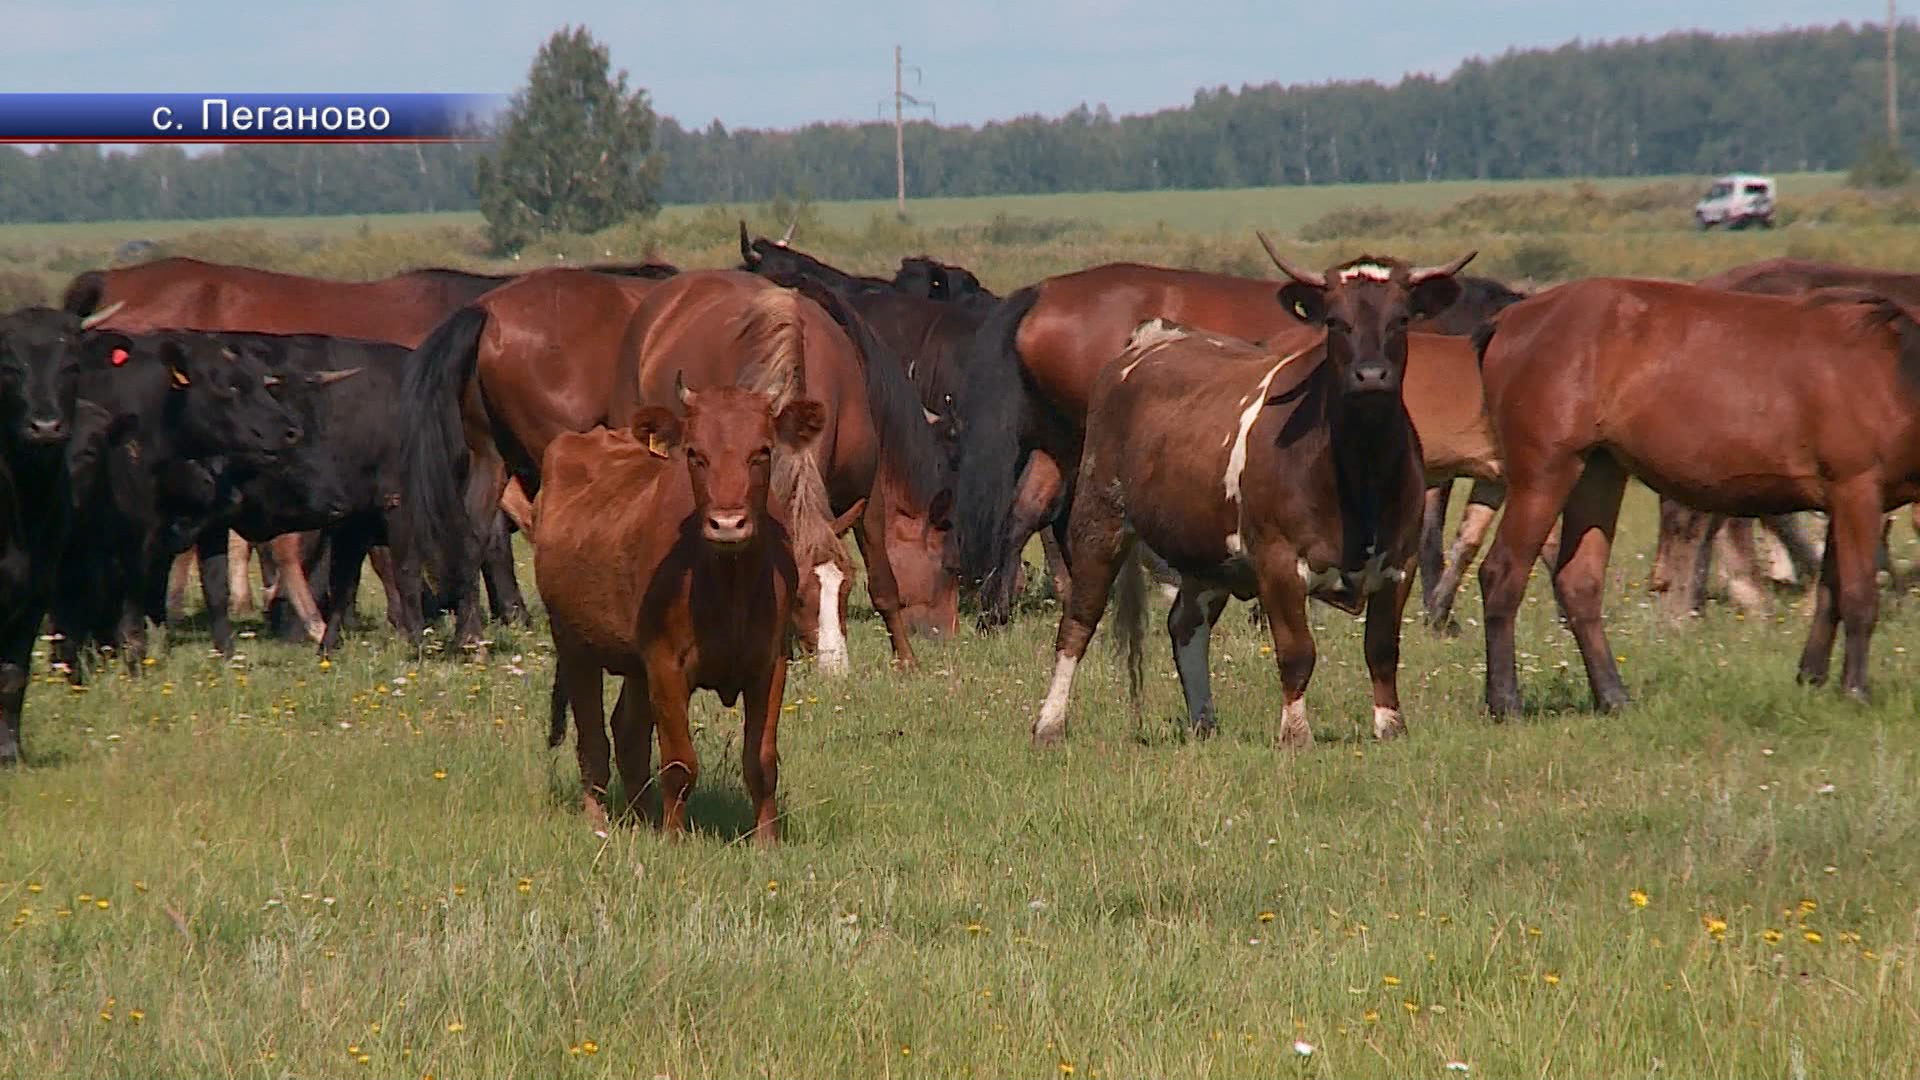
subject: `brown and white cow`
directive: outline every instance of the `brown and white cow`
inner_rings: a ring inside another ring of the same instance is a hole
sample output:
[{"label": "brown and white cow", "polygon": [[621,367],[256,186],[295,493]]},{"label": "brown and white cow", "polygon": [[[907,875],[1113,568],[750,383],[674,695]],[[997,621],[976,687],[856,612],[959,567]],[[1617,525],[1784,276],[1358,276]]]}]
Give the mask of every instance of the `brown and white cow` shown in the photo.
[{"label": "brown and white cow", "polygon": [[536,582],[548,611],[557,658],[549,744],[563,740],[568,706],[576,718],[578,756],[589,818],[597,831],[607,824],[608,749],[601,694],[603,671],[626,677],[611,724],[628,810],[637,809],[652,776],[650,740],[657,730],[661,754],[662,828],[672,834],[684,833],[687,800],[698,768],[688,723],[687,703],[695,689],[712,689],[729,708],[745,696],[742,774],[755,811],[755,839],[766,844],[776,839],[777,726],[786,678],[790,609],[799,577],[783,508],[769,494],[775,446],[802,451],[824,430],[825,408],[816,400],[796,399],[773,411],[785,387],[766,393],[733,385],[690,390],[676,377],[675,390],[685,415],[655,404],[636,408],[628,429],[559,434],[546,450],[533,522]]},{"label": "brown and white cow", "polygon": [[1269,254],[1290,280],[1277,291],[1278,302],[1324,334],[1320,340],[1277,350],[1216,334],[1149,322],[1096,378],[1068,535],[1076,586],[1058,627],[1053,680],[1031,733],[1040,746],[1062,740],[1072,678],[1123,568],[1117,632],[1128,648],[1131,694],[1138,709],[1144,584],[1134,552],[1144,542],[1181,576],[1168,624],[1193,733],[1204,738],[1216,727],[1208,673],[1208,637],[1229,596],[1260,601],[1269,618],[1285,699],[1279,742],[1294,749],[1311,743],[1303,696],[1316,659],[1305,610],[1309,595],[1355,615],[1365,608],[1365,654],[1373,685],[1374,734],[1385,740],[1405,731],[1397,687],[1400,627],[1421,531],[1424,471],[1420,442],[1401,399],[1410,321],[1447,308],[1460,288],[1454,277],[1473,254],[1439,267],[1414,268],[1396,259],[1362,257],[1318,274],[1289,265],[1262,236]]}]

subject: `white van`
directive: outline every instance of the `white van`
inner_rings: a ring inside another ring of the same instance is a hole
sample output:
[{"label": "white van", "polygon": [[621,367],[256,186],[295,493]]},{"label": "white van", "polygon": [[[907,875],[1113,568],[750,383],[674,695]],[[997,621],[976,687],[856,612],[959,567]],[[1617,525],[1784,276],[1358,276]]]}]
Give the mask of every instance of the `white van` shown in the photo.
[{"label": "white van", "polygon": [[1693,208],[1697,228],[1704,230],[1720,225],[1739,230],[1753,224],[1767,229],[1773,226],[1775,186],[1774,180],[1769,177],[1745,174],[1734,174],[1718,178]]}]

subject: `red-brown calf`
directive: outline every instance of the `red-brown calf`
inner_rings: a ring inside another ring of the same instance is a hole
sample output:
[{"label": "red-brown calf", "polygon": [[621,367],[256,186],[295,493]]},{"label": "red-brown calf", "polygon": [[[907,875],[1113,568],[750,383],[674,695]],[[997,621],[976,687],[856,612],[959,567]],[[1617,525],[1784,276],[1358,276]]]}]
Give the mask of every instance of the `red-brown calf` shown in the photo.
[{"label": "red-brown calf", "polygon": [[661,753],[662,829],[683,834],[687,802],[698,768],[686,715],[694,690],[713,689],[730,708],[744,695],[743,777],[754,807],[756,841],[776,840],[777,726],[786,676],[789,608],[799,580],[783,510],[768,498],[775,443],[795,451],[806,448],[824,428],[825,408],[815,400],[792,400],[774,414],[774,394],[727,386],[691,391],[675,379],[684,417],[658,404],[636,409],[629,430],[568,433],[554,438],[545,455],[534,523],[535,571],[557,651],[549,745],[563,740],[568,706],[576,718],[578,758],[590,821],[598,831],[606,827],[605,795],[610,777],[601,690],[603,671],[626,677],[612,720],[613,742],[628,808],[635,810],[652,775],[650,741],[657,730]]}]

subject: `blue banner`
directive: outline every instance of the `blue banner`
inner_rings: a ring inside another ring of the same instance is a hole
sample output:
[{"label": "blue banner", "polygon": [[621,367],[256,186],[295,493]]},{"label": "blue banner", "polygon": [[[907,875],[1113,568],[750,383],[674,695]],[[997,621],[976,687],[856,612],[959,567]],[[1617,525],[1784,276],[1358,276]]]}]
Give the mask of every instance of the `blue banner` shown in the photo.
[{"label": "blue banner", "polygon": [[404,93],[381,94],[257,93],[197,94],[19,93],[0,95],[0,143],[324,143],[474,142],[486,139],[492,123],[508,104],[505,95]]}]

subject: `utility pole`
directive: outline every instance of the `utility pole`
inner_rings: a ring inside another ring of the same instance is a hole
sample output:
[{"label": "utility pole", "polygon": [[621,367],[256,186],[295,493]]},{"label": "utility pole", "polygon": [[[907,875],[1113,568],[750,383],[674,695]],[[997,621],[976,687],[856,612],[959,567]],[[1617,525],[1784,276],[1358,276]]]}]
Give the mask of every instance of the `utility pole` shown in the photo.
[{"label": "utility pole", "polygon": [[1895,6],[1895,0],[1888,0],[1888,12],[1885,49],[1887,126],[1889,146],[1898,151],[1900,142],[1897,95],[1896,52],[1896,34],[1897,28]]},{"label": "utility pole", "polygon": [[[902,63],[902,47],[896,43],[894,51],[895,84],[892,97],[894,110],[897,204],[897,214],[900,220],[906,221],[906,179],[904,159],[904,112],[907,105],[928,108],[937,118],[937,106],[932,102],[918,99],[904,91],[904,73],[908,68]],[[921,73],[919,67],[912,67],[918,84]]]}]

